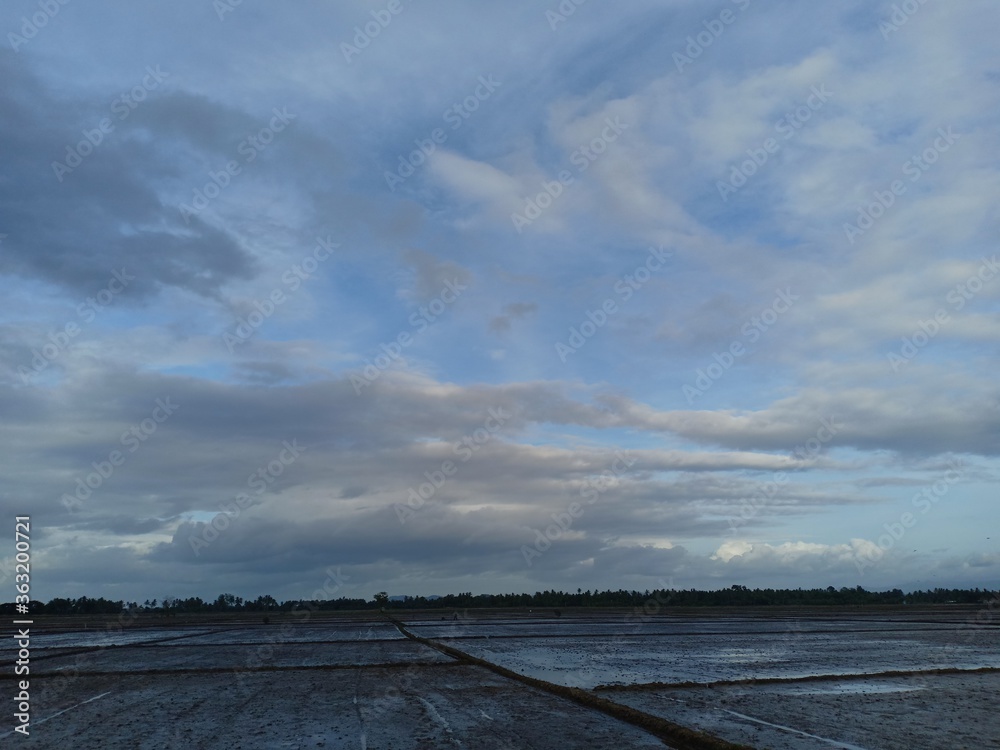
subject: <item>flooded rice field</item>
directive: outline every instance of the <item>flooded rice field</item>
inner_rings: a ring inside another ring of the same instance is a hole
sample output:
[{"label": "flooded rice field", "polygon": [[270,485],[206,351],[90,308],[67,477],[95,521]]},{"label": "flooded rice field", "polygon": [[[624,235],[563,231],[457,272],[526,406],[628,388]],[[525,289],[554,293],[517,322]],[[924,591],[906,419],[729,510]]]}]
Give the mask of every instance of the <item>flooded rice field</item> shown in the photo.
[{"label": "flooded rice field", "polygon": [[[645,747],[813,749],[1000,748],[994,703],[1000,684],[1000,629],[968,607],[885,612],[701,613],[638,617],[624,611],[573,613],[391,612],[362,619],[276,616],[271,623],[224,622],[189,625],[37,632],[32,639],[32,724],[29,738],[16,737],[22,747],[250,748],[598,748]],[[8,681],[15,655],[7,643],[0,650]],[[12,741],[5,727],[0,740]]]}]

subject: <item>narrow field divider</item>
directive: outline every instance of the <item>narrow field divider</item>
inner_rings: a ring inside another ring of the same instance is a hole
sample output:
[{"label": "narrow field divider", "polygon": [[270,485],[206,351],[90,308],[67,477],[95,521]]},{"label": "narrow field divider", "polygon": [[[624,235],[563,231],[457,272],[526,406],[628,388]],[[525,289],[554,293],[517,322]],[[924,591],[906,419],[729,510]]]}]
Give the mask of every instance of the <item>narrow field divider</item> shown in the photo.
[{"label": "narrow field divider", "polygon": [[923,670],[892,670],[874,673],[838,674],[830,674],[793,677],[752,678],[703,682],[692,681],[672,682],[655,682],[624,685],[614,684],[604,684],[595,686],[594,691],[615,692],[641,691],[665,689],[714,688],[732,686],[799,683],[821,681],[849,681],[863,679],[906,677],[926,675],[946,675],[959,674],[963,675],[1000,672],[1000,668],[994,667],[964,668],[952,668],[948,667]]},{"label": "narrow field divider", "polygon": [[454,658],[459,661],[484,668],[504,677],[517,681],[534,688],[574,702],[645,730],[677,750],[756,750],[750,746],[732,743],[702,732],[697,731],[607,699],[586,690],[559,685],[518,673],[433,640],[420,637],[410,632],[401,621],[386,613],[387,619],[394,623],[404,636]]}]

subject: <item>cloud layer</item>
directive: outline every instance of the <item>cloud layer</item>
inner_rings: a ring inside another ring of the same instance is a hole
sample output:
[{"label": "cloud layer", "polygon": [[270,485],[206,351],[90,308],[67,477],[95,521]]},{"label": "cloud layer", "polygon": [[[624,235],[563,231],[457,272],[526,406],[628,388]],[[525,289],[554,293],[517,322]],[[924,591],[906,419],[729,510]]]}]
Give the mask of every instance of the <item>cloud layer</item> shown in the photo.
[{"label": "cloud layer", "polygon": [[1000,66],[991,37],[992,3],[802,5],[681,1],[581,6],[570,15],[523,1],[487,9],[456,1],[434,9],[404,2],[395,15],[358,1],[296,10],[183,2],[166,9],[68,4],[36,29],[37,4],[15,1],[1,55],[4,175],[0,182],[0,462],[4,512],[32,515],[36,597],[91,595],[130,599],[217,594],[307,596],[339,565],[347,596],[588,588],[755,586],[995,586],[1000,564],[992,520],[1000,445],[998,217]]}]

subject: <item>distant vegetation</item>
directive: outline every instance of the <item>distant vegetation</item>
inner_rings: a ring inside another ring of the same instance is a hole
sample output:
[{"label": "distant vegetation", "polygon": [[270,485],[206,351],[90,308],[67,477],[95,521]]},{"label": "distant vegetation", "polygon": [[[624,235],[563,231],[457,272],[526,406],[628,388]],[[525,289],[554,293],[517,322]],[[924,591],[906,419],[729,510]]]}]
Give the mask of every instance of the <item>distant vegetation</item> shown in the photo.
[{"label": "distant vegetation", "polygon": [[[859,586],[854,588],[796,589],[752,589],[735,584],[729,588],[712,591],[687,590],[605,591],[544,591],[531,594],[492,594],[474,595],[470,592],[429,598],[420,596],[391,600],[382,591],[369,600],[347,597],[322,601],[296,599],[279,602],[268,594],[251,600],[223,593],[212,602],[196,597],[184,599],[172,598],[147,600],[142,603],[83,596],[77,599],[55,598],[46,603],[33,601],[30,607],[31,614],[80,615],[117,614],[130,609],[162,614],[229,612],[286,612],[301,608],[332,611],[388,608],[396,610],[418,609],[617,607],[642,607],[654,602],[657,612],[669,611],[670,607],[724,607],[789,605],[804,606],[841,606],[921,604],[976,604],[1000,600],[1000,592],[978,589],[936,589],[905,593],[899,589],[872,593]],[[14,614],[14,603],[0,604],[0,614]]]}]

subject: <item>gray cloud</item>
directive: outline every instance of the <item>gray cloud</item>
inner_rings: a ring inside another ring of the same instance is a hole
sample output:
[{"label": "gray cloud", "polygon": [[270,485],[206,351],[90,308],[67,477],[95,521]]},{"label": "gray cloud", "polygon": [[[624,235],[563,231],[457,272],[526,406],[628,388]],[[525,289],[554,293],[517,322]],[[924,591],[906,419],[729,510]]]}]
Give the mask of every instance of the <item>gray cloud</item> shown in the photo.
[{"label": "gray cloud", "polygon": [[159,187],[177,176],[171,163],[169,143],[143,138],[131,121],[106,134],[90,155],[59,182],[51,163],[66,160],[67,148],[75,149],[86,131],[93,131],[102,118],[117,119],[112,113],[82,102],[58,98],[14,59],[13,52],[0,51],[0,69],[5,80],[2,107],[8,114],[0,128],[0,145],[10,156],[7,169],[9,178],[0,188],[0,223],[7,235],[0,272],[38,278],[65,287],[81,301],[106,287],[114,272],[124,270],[135,277],[120,294],[127,298],[145,298],[165,286],[183,288],[201,295],[217,296],[227,280],[251,278],[255,263],[231,235],[196,218],[187,226],[174,206],[165,205]]},{"label": "gray cloud", "polygon": [[[347,595],[570,588],[732,585],[984,585],[997,560],[976,519],[989,516],[1000,438],[1000,402],[994,362],[1000,283],[983,270],[996,252],[997,105],[989,2],[954,8],[928,4],[884,45],[877,26],[887,11],[858,1],[796,10],[752,6],[708,52],[680,71],[671,56],[702,28],[707,12],[698,2],[583,5],[555,31],[531,2],[408,8],[351,64],[338,49],[370,11],[363,3],[329,4],[294,13],[242,4],[220,22],[210,4],[182,0],[168,11],[98,2],[68,7],[20,51],[1,50],[0,183],[0,457],[0,511],[32,514],[38,581],[55,595],[151,596],[237,594],[308,595],[337,564],[351,577]],[[940,127],[959,137],[859,239],[848,241],[843,226],[936,138]],[[873,544],[921,492],[958,470],[960,477],[921,525],[860,579],[850,557]],[[720,198],[718,183],[745,161],[817,85],[832,96],[734,193]],[[211,546],[194,556],[190,541],[243,493],[250,501]],[[192,217],[179,208],[233,159],[242,172]],[[122,120],[112,102],[142,80],[147,67],[170,73]],[[585,509],[529,567],[522,552],[575,503]],[[115,126],[78,166],[52,170],[104,117]],[[401,185],[385,179],[438,129],[446,136]],[[400,508],[449,461],[458,469],[400,524]],[[786,287],[798,296],[793,307],[760,329],[752,323]],[[449,282],[470,287],[443,315],[420,316]],[[290,122],[249,159],[245,148],[277,111]],[[510,220],[542,192],[552,203],[519,233]],[[651,246],[670,249],[670,260],[644,280]],[[908,340],[921,342],[900,368],[886,360]],[[591,147],[610,121],[627,124],[615,141]],[[234,348],[224,339],[242,320],[253,332]],[[327,260],[313,255],[319,237],[341,245]],[[476,94],[479,75],[500,82],[487,100]],[[154,420],[157,399],[180,405],[166,420]],[[574,178],[556,198],[548,192],[562,169]],[[287,466],[277,458],[291,440],[304,450]],[[281,468],[257,493],[252,484],[269,465]],[[491,411],[505,415],[498,430],[486,430]],[[60,499],[78,490],[85,495],[73,509]],[[101,477],[116,450],[126,461]],[[609,479],[621,455],[635,463]],[[116,274],[135,277],[112,294]],[[566,357],[553,347],[575,340]]]},{"label": "gray cloud", "polygon": [[526,317],[536,312],[538,308],[537,304],[533,303],[518,302],[505,305],[503,309],[503,314],[492,318],[490,322],[490,330],[495,333],[505,333],[511,330],[512,321]]}]

